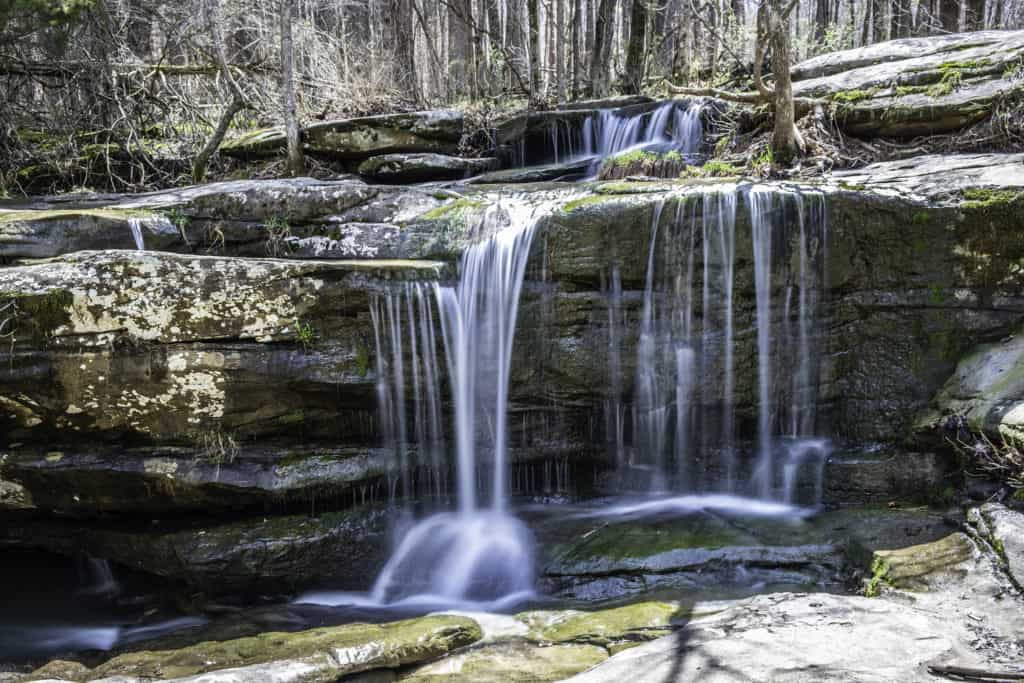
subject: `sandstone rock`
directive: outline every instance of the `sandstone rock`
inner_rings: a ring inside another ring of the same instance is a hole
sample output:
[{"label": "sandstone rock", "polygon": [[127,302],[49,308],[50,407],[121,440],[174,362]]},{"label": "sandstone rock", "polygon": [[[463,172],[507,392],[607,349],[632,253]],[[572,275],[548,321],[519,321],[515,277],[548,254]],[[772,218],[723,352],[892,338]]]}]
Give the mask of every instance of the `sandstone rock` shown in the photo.
[{"label": "sandstone rock", "polygon": [[371,157],[359,165],[359,173],[382,182],[393,183],[411,183],[459,179],[497,169],[499,161],[494,158],[467,158],[427,153],[418,154],[389,154]]},{"label": "sandstone rock", "polygon": [[992,546],[1004,564],[1007,572],[1018,588],[1024,589],[1024,514],[996,503],[987,503],[972,513],[972,518],[979,530]]},{"label": "sandstone rock", "polygon": [[327,496],[334,500],[349,498],[353,504],[359,503],[359,487],[371,487],[391,470],[392,453],[385,449],[363,448],[259,448],[226,440],[218,443],[212,439],[205,449],[173,447],[128,449],[115,449],[98,445],[85,451],[31,450],[0,451],[0,509],[31,509],[81,516],[115,513],[161,514],[190,511],[208,513],[221,510],[262,509],[272,505],[308,501]]},{"label": "sandstone rock", "polygon": [[[336,158],[355,159],[381,154],[403,152],[456,153],[463,130],[463,114],[449,109],[398,114],[392,114],[331,121],[314,124],[301,130],[301,136],[306,152],[313,154]],[[287,142],[282,128],[272,128],[253,132],[222,144],[220,151],[224,154],[241,158],[252,158],[274,153],[284,148]]]},{"label": "sandstone rock", "polygon": [[794,96],[830,99],[842,128],[853,134],[909,137],[953,131],[990,117],[997,101],[1024,90],[1024,82],[1013,78],[1008,71],[1024,54],[1024,31],[992,31],[973,34],[903,39],[816,57],[794,67]]},{"label": "sandstone rock", "polygon": [[893,550],[876,550],[872,563],[872,576],[865,589],[865,594],[870,597],[877,595],[884,585],[907,590],[928,590],[938,581],[948,577],[961,578],[968,572],[964,565],[974,557],[976,547],[964,533],[956,533],[934,542]]},{"label": "sandstone rock", "polygon": [[784,682],[814,681],[933,681],[926,668],[929,663],[947,663],[962,653],[967,631],[959,624],[947,623],[940,615],[900,604],[873,599],[825,594],[798,595],[781,593],[723,604],[717,613],[693,618],[676,633],[622,652],[586,672],[567,680],[573,683],[618,683],[625,680],[654,680],[667,682],[697,680],[721,682],[764,680]]},{"label": "sandstone rock", "polygon": [[469,618],[450,616],[429,616],[386,624],[356,624],[291,633],[267,633],[243,639],[204,643],[174,651],[135,652],[117,656],[74,680],[95,681],[115,677],[127,677],[132,680],[203,681],[207,683],[258,683],[294,681],[333,681],[350,674],[381,668],[395,668],[438,659],[454,649],[470,644],[481,637],[479,626]]},{"label": "sandstone rock", "polygon": [[1017,330],[1014,335],[1001,341],[976,347],[960,361],[954,374],[937,394],[932,407],[919,419],[918,428],[926,430],[942,430],[947,418],[965,419],[967,428],[977,434],[985,434],[997,443],[1024,443],[1024,330]]}]

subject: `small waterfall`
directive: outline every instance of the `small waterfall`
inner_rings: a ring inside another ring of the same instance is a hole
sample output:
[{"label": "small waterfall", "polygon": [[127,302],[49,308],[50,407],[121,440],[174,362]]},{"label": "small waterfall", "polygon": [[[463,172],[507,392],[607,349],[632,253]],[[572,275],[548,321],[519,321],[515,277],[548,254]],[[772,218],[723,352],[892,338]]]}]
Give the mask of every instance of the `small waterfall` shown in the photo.
[{"label": "small waterfall", "polygon": [[[406,600],[436,600],[443,603],[516,600],[532,593],[534,571],[533,540],[525,525],[507,513],[509,488],[508,435],[508,396],[512,346],[526,262],[540,210],[512,199],[491,206],[484,215],[485,227],[501,227],[491,238],[468,249],[463,256],[458,287],[435,287],[453,396],[456,446],[457,512],[433,515],[419,522],[408,532],[374,584],[372,599],[379,604]],[[492,475],[489,506],[485,509],[477,497],[478,478],[487,455]]]},{"label": "small waterfall", "polygon": [[614,448],[615,462],[619,471],[625,471],[625,438],[624,434],[625,414],[622,399],[622,380],[621,347],[623,330],[622,307],[622,292],[621,275],[618,265],[612,264],[610,271],[609,283],[607,287],[608,343],[610,389],[608,398],[605,403],[606,442]]},{"label": "small waterfall", "polygon": [[137,251],[145,251],[145,247],[144,238],[142,230],[144,221],[141,217],[128,217],[128,222],[136,247]]},{"label": "small waterfall", "polygon": [[79,592],[84,595],[107,598],[114,597],[121,592],[120,586],[115,579],[112,568],[108,560],[84,555],[79,562],[79,571],[82,587]]},{"label": "small waterfall", "polygon": [[[393,471],[398,474],[389,493],[391,498],[415,496],[412,473],[415,468],[429,472],[429,493],[439,498],[443,495],[444,470],[443,457],[445,449],[442,419],[440,379],[432,291],[429,285],[418,283],[405,283],[376,295],[371,299],[370,310],[374,332],[379,430],[386,445],[394,454]],[[411,384],[412,394],[411,431],[410,435],[407,390]]]},{"label": "small waterfall", "polygon": [[773,191],[754,188],[747,195],[751,223],[755,279],[758,368],[758,432],[757,441],[758,459],[754,477],[758,493],[763,499],[771,496],[774,472],[771,426],[773,411],[772,373],[773,367],[771,330],[772,256],[772,230],[771,211],[776,196]]},{"label": "small waterfall", "polygon": [[[813,469],[819,479],[829,450],[828,442],[814,436],[821,334],[820,311],[826,229],[824,199],[821,194],[718,186],[680,196],[673,212],[664,201],[654,204],[636,356],[636,374],[633,392],[633,439],[622,485],[658,492],[667,490],[741,492],[750,489],[763,499],[794,501],[799,475]],[[752,464],[737,436],[735,387],[737,343],[753,345],[757,380],[757,417]],[[737,204],[742,193],[750,218],[750,252],[753,258],[754,338],[736,331]],[[608,297],[610,366],[616,366],[620,334],[615,327],[621,293]],[[611,410],[606,411],[609,446],[623,431]],[[785,290],[772,284],[788,279],[793,284]],[[777,289],[786,296],[780,307],[774,301]],[[777,329],[794,331],[776,340]],[[814,484],[816,500],[820,500],[821,484]],[[613,381],[611,396],[619,396]],[[616,445],[616,462],[622,462]]]},{"label": "small waterfall", "polygon": [[603,110],[587,118],[584,123],[582,137],[582,156],[596,155],[603,158],[643,145],[666,145],[684,154],[693,154],[700,150],[703,140],[703,127],[701,115],[704,104],[700,101],[685,103],[670,101],[663,104],[653,111],[630,115],[618,113],[612,110]]}]

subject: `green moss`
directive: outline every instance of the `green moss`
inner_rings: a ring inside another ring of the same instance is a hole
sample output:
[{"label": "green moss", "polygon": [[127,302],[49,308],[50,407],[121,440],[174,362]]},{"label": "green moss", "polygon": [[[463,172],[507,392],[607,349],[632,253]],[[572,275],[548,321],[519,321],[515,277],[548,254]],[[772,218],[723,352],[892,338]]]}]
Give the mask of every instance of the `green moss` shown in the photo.
[{"label": "green moss", "polygon": [[482,209],[486,206],[484,202],[470,198],[464,197],[435,208],[421,215],[420,218],[424,220],[441,220],[462,218],[464,214]]},{"label": "green moss", "polygon": [[911,95],[925,93],[929,89],[925,86],[897,86],[895,89],[895,93],[896,97],[903,97]]},{"label": "green moss", "polygon": [[831,95],[832,101],[842,104],[848,105],[872,98],[878,93],[879,88],[872,88],[868,89],[860,89],[836,92]]},{"label": "green moss", "polygon": [[570,201],[562,206],[562,211],[567,213],[575,211],[577,209],[602,203],[610,200],[609,197],[597,195],[588,195]]},{"label": "green moss", "polygon": [[526,639],[542,643],[586,643],[605,647],[626,641],[636,642],[655,639],[671,632],[675,615],[680,611],[675,603],[644,602],[596,612],[526,612],[515,617],[531,628]]},{"label": "green moss", "polygon": [[713,159],[706,162],[701,166],[689,166],[685,168],[681,174],[681,177],[692,178],[711,178],[736,177],[742,174],[742,169],[730,163],[720,160]]},{"label": "green moss", "polygon": [[[257,636],[217,642],[205,642],[176,650],[132,652],[120,655],[93,670],[89,677],[98,678],[119,676],[160,679],[194,676],[206,672],[273,662],[301,662],[307,669],[303,674],[303,680],[335,680],[343,675],[381,666],[398,666],[439,657],[456,647],[465,646],[480,639],[482,634],[478,625],[468,618],[443,615],[435,615],[386,624],[353,624],[345,626],[321,628],[293,633],[264,633]],[[334,654],[345,653],[342,658]]]},{"label": "green moss", "polygon": [[926,211],[922,211],[914,214],[912,218],[912,223],[915,225],[922,225],[926,224],[930,221],[931,217],[930,213]]},{"label": "green moss", "polygon": [[125,220],[136,217],[142,218],[154,216],[150,211],[134,209],[75,209],[53,210],[25,210],[0,212],[0,225],[33,221],[42,221],[68,219],[77,219],[83,217],[92,217],[113,220]]},{"label": "green moss", "polygon": [[860,184],[853,184],[840,181],[839,183],[839,187],[844,190],[855,192],[862,192],[867,190],[867,186]]},{"label": "green moss", "polygon": [[360,377],[364,378],[369,374],[370,360],[370,351],[368,343],[363,339],[359,339],[356,344],[356,355],[355,359],[356,365],[356,372]]},{"label": "green moss", "polygon": [[1004,189],[997,190],[986,188],[969,188],[964,190],[962,207],[966,209],[982,209],[1003,208],[1016,202],[1024,196],[1024,192],[1018,190]]}]

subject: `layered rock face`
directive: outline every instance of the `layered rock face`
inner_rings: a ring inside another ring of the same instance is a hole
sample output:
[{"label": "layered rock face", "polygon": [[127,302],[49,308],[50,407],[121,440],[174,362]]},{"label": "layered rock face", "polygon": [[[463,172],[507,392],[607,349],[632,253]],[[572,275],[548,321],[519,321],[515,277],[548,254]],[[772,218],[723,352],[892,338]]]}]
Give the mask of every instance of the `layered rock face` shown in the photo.
[{"label": "layered rock face", "polygon": [[[11,256],[64,253],[47,262],[20,261],[0,270],[7,332],[14,332],[0,384],[8,451],[2,466],[9,505],[78,511],[139,509],[142,496],[71,495],[61,477],[100,482],[108,470],[131,480],[180,479],[183,506],[217,505],[203,488],[217,484],[223,508],[312,490],[311,475],[343,490],[386,474],[388,458],[373,424],[377,358],[369,300],[406,282],[448,280],[463,245],[481,236],[482,216],[500,201],[493,190],[449,194],[341,183],[253,181],[143,197],[104,208],[63,209],[53,230],[25,229],[34,238],[9,246]],[[820,352],[819,432],[855,443],[902,440],[971,344],[1001,338],[1018,327],[1024,308],[1018,268],[1024,250],[1013,236],[1024,219],[1018,193],[1020,157],[949,157],[926,176],[893,164],[874,166],[820,187],[766,188],[788,199],[774,225],[771,335],[783,341],[795,325],[796,307],[781,306],[798,268],[797,215],[813,197],[825,206],[813,258],[825,282],[812,342]],[[690,259],[696,288],[704,266],[701,242],[682,243],[714,197],[736,196],[734,301],[735,407],[741,435],[751,438],[757,414],[757,348],[753,245],[746,185],[701,186],[682,183],[609,183],[534,190],[522,197],[551,206],[533,244],[513,359],[514,446],[520,458],[566,458],[600,469],[609,461],[603,412],[615,389],[626,404],[633,400],[639,329],[655,211],[667,246],[652,255],[659,288]],[[97,240],[96,211],[108,216],[142,211],[152,226],[185,215],[184,234],[222,232],[226,238],[208,247],[209,255],[152,251],[78,251]],[[218,254],[246,253],[226,235],[246,232],[267,249],[279,248],[278,258],[230,258]],[[346,247],[311,254],[303,245],[340,225],[354,232]],[[51,222],[50,208],[0,215],[0,224],[19,230]],[[612,271],[621,283],[616,367],[609,358]],[[974,179],[972,169],[1004,164],[997,189],[991,173]],[[157,494],[150,507],[175,505]],[[698,300],[693,311],[699,330],[702,308]],[[291,234],[274,233],[279,218]]]}]

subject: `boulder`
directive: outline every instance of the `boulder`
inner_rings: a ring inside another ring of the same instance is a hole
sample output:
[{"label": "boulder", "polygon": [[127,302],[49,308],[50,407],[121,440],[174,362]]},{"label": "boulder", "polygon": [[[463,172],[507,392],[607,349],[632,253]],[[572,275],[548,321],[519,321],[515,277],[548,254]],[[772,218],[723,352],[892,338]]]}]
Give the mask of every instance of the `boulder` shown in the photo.
[{"label": "boulder", "polygon": [[359,165],[359,174],[386,183],[411,183],[460,179],[495,170],[499,164],[497,158],[467,158],[430,153],[410,154],[400,154],[396,153],[371,157]]},{"label": "boulder", "polygon": [[75,251],[95,249],[136,249],[139,238],[146,249],[182,250],[185,244],[178,229],[165,215],[144,210],[107,208],[108,209],[0,211],[0,257],[31,258],[47,258]]},{"label": "boulder", "polygon": [[935,397],[933,404],[918,420],[918,428],[926,432],[944,433],[947,422],[952,418],[957,428],[964,426],[976,435],[984,434],[996,443],[1024,444],[1024,329],[1018,329],[1013,335],[997,342],[980,345],[972,350],[960,360],[954,373]]},{"label": "boulder", "polygon": [[[333,681],[349,675],[381,668],[393,669],[438,659],[455,649],[471,644],[481,637],[479,625],[465,617],[439,615],[383,624],[355,624],[290,633],[266,633],[242,639],[203,643],[173,651],[142,651],[119,655],[72,680],[81,682],[111,679],[138,681],[154,679],[194,683],[284,683],[288,681]],[[34,674],[27,680],[41,680]]]},{"label": "boulder", "polygon": [[1000,504],[988,503],[972,510],[969,515],[969,519],[984,539],[988,542],[998,555],[1008,575],[1020,590],[1024,590],[1024,514]]},{"label": "boulder", "polygon": [[1024,31],[993,31],[971,34],[895,40],[813,58],[794,67],[793,93],[797,97],[823,98],[830,101],[844,130],[852,134],[866,136],[912,137],[954,131],[991,117],[997,104],[1024,92],[1024,81],[1013,71],[1024,53]]},{"label": "boulder", "polygon": [[964,533],[955,533],[936,541],[894,550],[876,550],[871,565],[872,575],[865,588],[865,594],[871,597],[878,595],[883,586],[911,590],[927,590],[935,587],[937,582],[944,580],[956,580],[963,577],[968,571],[967,565],[975,556],[976,550],[972,541]]},{"label": "boulder", "polygon": [[941,615],[902,604],[865,598],[822,593],[810,594],[776,593],[730,603],[719,603],[715,613],[693,616],[676,633],[619,653],[586,672],[566,680],[572,683],[618,683],[624,680],[677,682],[699,680],[734,682],[769,680],[783,682],[814,681],[932,681],[927,665],[957,661],[970,665],[979,663],[976,657],[960,654],[967,651],[965,643],[973,639],[962,624],[949,622]]},{"label": "boulder", "polygon": [[[445,154],[456,153],[463,134],[463,113],[452,110],[435,110],[398,114],[392,114],[327,121],[305,127],[300,132],[305,152],[315,155],[341,159],[359,159],[382,154],[427,152]],[[223,143],[220,149],[221,153],[238,158],[254,158],[278,152],[286,146],[286,138],[282,127],[255,131]]]},{"label": "boulder", "polygon": [[370,185],[354,180],[328,181],[302,179],[229,181],[138,195],[107,195],[67,201],[59,198],[33,202],[14,211],[0,211],[0,255],[15,258],[52,257],[90,249],[137,248],[132,233],[133,224],[139,228],[146,249],[262,257],[367,259],[428,258],[432,253],[451,260],[459,255],[438,242],[438,236],[401,228],[418,216],[443,206],[447,200],[460,196],[454,193]]}]

